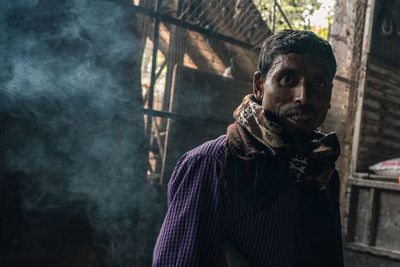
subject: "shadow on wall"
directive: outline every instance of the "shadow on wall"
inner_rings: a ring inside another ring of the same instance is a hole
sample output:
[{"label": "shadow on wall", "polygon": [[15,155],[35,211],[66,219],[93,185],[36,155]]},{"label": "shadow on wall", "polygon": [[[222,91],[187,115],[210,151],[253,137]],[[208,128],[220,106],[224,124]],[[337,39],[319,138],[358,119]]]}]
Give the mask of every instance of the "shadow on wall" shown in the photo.
[{"label": "shadow on wall", "polygon": [[[148,263],[151,257],[152,235],[148,244],[135,242],[141,234],[137,232],[138,217],[148,220],[158,215],[159,210],[156,192],[148,186],[145,177],[145,163],[143,123],[140,82],[134,68],[140,65],[141,55],[137,55],[138,43],[133,32],[135,19],[130,11],[116,1],[94,1],[66,0],[50,1],[20,0],[3,2],[0,11],[0,132],[1,136],[0,151],[0,266],[137,266]],[[149,233],[158,231],[159,226],[148,226]]]}]

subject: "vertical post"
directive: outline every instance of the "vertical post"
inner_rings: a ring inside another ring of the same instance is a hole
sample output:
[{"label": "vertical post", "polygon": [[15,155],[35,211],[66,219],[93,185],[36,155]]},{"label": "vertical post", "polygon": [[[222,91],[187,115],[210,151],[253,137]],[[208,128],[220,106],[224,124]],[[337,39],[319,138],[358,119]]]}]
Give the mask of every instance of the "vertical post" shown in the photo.
[{"label": "vertical post", "polygon": [[[159,17],[155,17],[154,29],[153,38],[153,46],[151,74],[151,82],[150,82],[148,106],[149,112],[147,116],[147,127],[146,132],[147,142],[148,146],[150,143],[151,135],[152,121],[152,117],[154,93],[154,88],[156,80],[156,75],[157,53],[158,47],[159,33],[160,19]],[[155,6],[155,10],[156,12],[160,10],[162,0],[156,0]]]},{"label": "vertical post", "polygon": [[361,128],[361,122],[363,110],[364,94],[367,82],[366,80],[368,59],[370,50],[373,28],[373,21],[375,10],[375,0],[368,0],[365,15],[365,20],[361,56],[361,60],[360,65],[358,69],[359,70],[358,85],[356,89],[354,101],[357,103],[355,112],[353,136],[352,143],[351,153],[350,170],[350,176],[356,176],[357,171],[357,166],[359,147],[359,143]]},{"label": "vertical post", "polygon": [[367,231],[367,244],[370,246],[375,246],[376,240],[377,229],[379,216],[379,193],[378,189],[372,188],[370,188],[370,193],[369,206],[367,222],[368,226]]},{"label": "vertical post", "polygon": [[[182,65],[184,61],[184,56],[186,49],[185,45],[186,45],[185,37],[186,29],[177,25],[171,25],[170,30],[170,40],[167,57],[167,66],[166,79],[164,91],[163,107],[163,111],[171,111],[171,104],[173,77],[174,70],[176,65]],[[164,118],[160,126],[161,130],[166,132],[164,143],[164,147],[162,157],[160,164],[160,184],[163,184],[164,178],[166,157],[167,155],[168,131],[169,127],[168,126],[170,118]],[[183,0],[173,0],[173,9],[176,13],[175,17],[181,17],[182,13],[182,8]]]},{"label": "vertical post", "polygon": [[271,24],[272,24],[271,26],[273,34],[275,32],[275,28],[276,16],[276,0],[274,0],[273,9],[272,16],[272,20]]},{"label": "vertical post", "polygon": [[[170,25],[170,41],[168,49],[167,58],[167,67],[165,87],[164,89],[163,110],[165,111],[169,110],[170,99],[171,95],[171,87],[173,72],[175,64],[182,64],[183,62],[185,51],[185,37],[186,29],[181,27],[177,25]],[[182,10],[182,0],[173,0],[173,9],[176,14],[176,17],[180,17]],[[165,126],[165,124],[162,125]]]},{"label": "vertical post", "polygon": [[284,13],[280,5],[275,1],[276,5],[279,10],[279,11],[283,17],[286,23],[289,27],[291,30],[292,28],[292,27],[288,19]]},{"label": "vertical post", "polygon": [[350,185],[351,190],[350,191],[350,196],[348,200],[347,200],[349,204],[347,218],[347,226],[345,235],[346,237],[346,241],[349,242],[353,242],[355,238],[355,235],[356,229],[355,229],[357,221],[357,208],[359,200],[359,188],[354,185]]}]

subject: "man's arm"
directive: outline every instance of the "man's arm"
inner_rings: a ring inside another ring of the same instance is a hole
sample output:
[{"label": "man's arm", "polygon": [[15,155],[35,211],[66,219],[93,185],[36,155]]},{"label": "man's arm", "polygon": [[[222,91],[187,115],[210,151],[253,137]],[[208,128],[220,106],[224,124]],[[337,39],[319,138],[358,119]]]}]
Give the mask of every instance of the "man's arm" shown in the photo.
[{"label": "man's arm", "polygon": [[217,257],[220,252],[224,235],[223,222],[225,218],[221,194],[221,186],[218,181],[219,169],[219,164],[218,160],[210,156],[195,155],[189,156],[185,155],[178,163],[172,175],[168,189],[168,211],[161,229],[155,248],[153,255],[153,266],[215,266]]}]

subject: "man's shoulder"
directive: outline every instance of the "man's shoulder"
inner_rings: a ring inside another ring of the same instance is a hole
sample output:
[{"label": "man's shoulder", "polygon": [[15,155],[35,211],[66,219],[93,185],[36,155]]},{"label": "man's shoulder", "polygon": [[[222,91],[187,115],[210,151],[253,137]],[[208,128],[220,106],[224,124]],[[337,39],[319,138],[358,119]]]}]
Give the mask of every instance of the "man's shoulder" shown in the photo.
[{"label": "man's shoulder", "polygon": [[222,159],[222,158],[224,154],[224,149],[226,141],[226,135],[223,135],[213,140],[208,141],[197,147],[187,152],[185,155],[186,158],[200,158],[209,157],[214,158],[217,160]]},{"label": "man's shoulder", "polygon": [[[208,141],[184,154],[175,167],[168,185],[168,198],[170,203],[174,197],[177,191],[181,186],[181,184],[185,182],[189,184],[199,186],[208,184],[209,186],[217,183],[215,177],[218,177],[220,168],[223,162],[225,151],[226,136],[224,135],[212,140]],[[204,175],[207,173],[212,175]]]}]

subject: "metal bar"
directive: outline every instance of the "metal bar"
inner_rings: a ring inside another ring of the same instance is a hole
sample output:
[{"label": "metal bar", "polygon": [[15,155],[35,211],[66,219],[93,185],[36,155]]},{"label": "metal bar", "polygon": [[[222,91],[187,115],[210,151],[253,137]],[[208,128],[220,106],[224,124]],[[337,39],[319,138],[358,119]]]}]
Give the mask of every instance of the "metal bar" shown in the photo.
[{"label": "metal bar", "polygon": [[[154,25],[153,42],[152,64],[151,71],[151,79],[149,91],[148,109],[151,110],[153,109],[154,89],[155,84],[156,80],[156,71],[157,55],[158,47],[159,33],[160,19],[156,17]],[[148,145],[150,145],[151,138],[152,120],[152,113],[148,113],[147,116],[147,123],[146,136],[148,141]],[[161,6],[161,1],[163,0],[156,0],[155,11],[157,12]]]},{"label": "metal bar", "polygon": [[164,148],[162,157],[161,170],[160,174],[160,178],[159,182],[161,186],[162,185],[164,181],[165,170],[166,166],[166,160],[168,145],[168,139],[169,137],[168,132],[169,134],[171,120],[169,118],[167,121],[166,134],[164,142]]},{"label": "metal bar", "polygon": [[[187,42],[185,34],[186,30],[180,27],[170,25],[170,39],[167,55],[167,68],[164,91],[162,110],[169,110],[170,99],[171,93],[171,89],[173,78],[174,68],[176,64],[183,64],[184,60],[184,56],[186,48],[186,42]],[[174,7],[172,8],[177,9],[176,16],[180,16],[182,2],[178,0],[174,0]],[[166,126],[166,123],[164,120],[161,126],[163,130]]]},{"label": "metal bar", "polygon": [[157,81],[161,74],[163,70],[167,63],[167,60],[164,60],[164,61],[160,67],[155,77],[156,82]]},{"label": "metal bar", "polygon": [[181,20],[175,18],[168,15],[163,14],[159,12],[150,10],[139,6],[133,5],[133,11],[138,13],[157,18],[161,21],[179,26],[205,35],[210,38],[218,39],[231,44],[247,49],[251,49],[253,46],[250,44],[241,41],[213,31],[211,28],[211,30],[205,29],[193,24],[185,22]]},{"label": "metal bar", "polygon": [[179,115],[175,113],[169,112],[159,111],[155,110],[143,109],[143,112],[144,114],[156,117],[171,118],[175,118],[179,117]]},{"label": "metal bar", "polygon": [[280,6],[276,1],[276,4],[285,21],[291,30],[292,29],[293,29],[289,21],[281,8]]},{"label": "metal bar", "polygon": [[[168,141],[169,137],[168,133],[170,132],[171,123],[171,119],[167,119],[166,136],[165,135],[164,146],[164,153],[162,156],[162,161],[160,177],[160,185],[163,185],[165,173],[166,163],[166,159],[168,147]],[[171,110],[172,110],[174,103],[174,98],[172,97],[170,101],[169,111],[171,111],[167,114],[172,114]],[[175,77],[174,78],[175,80]]]}]

